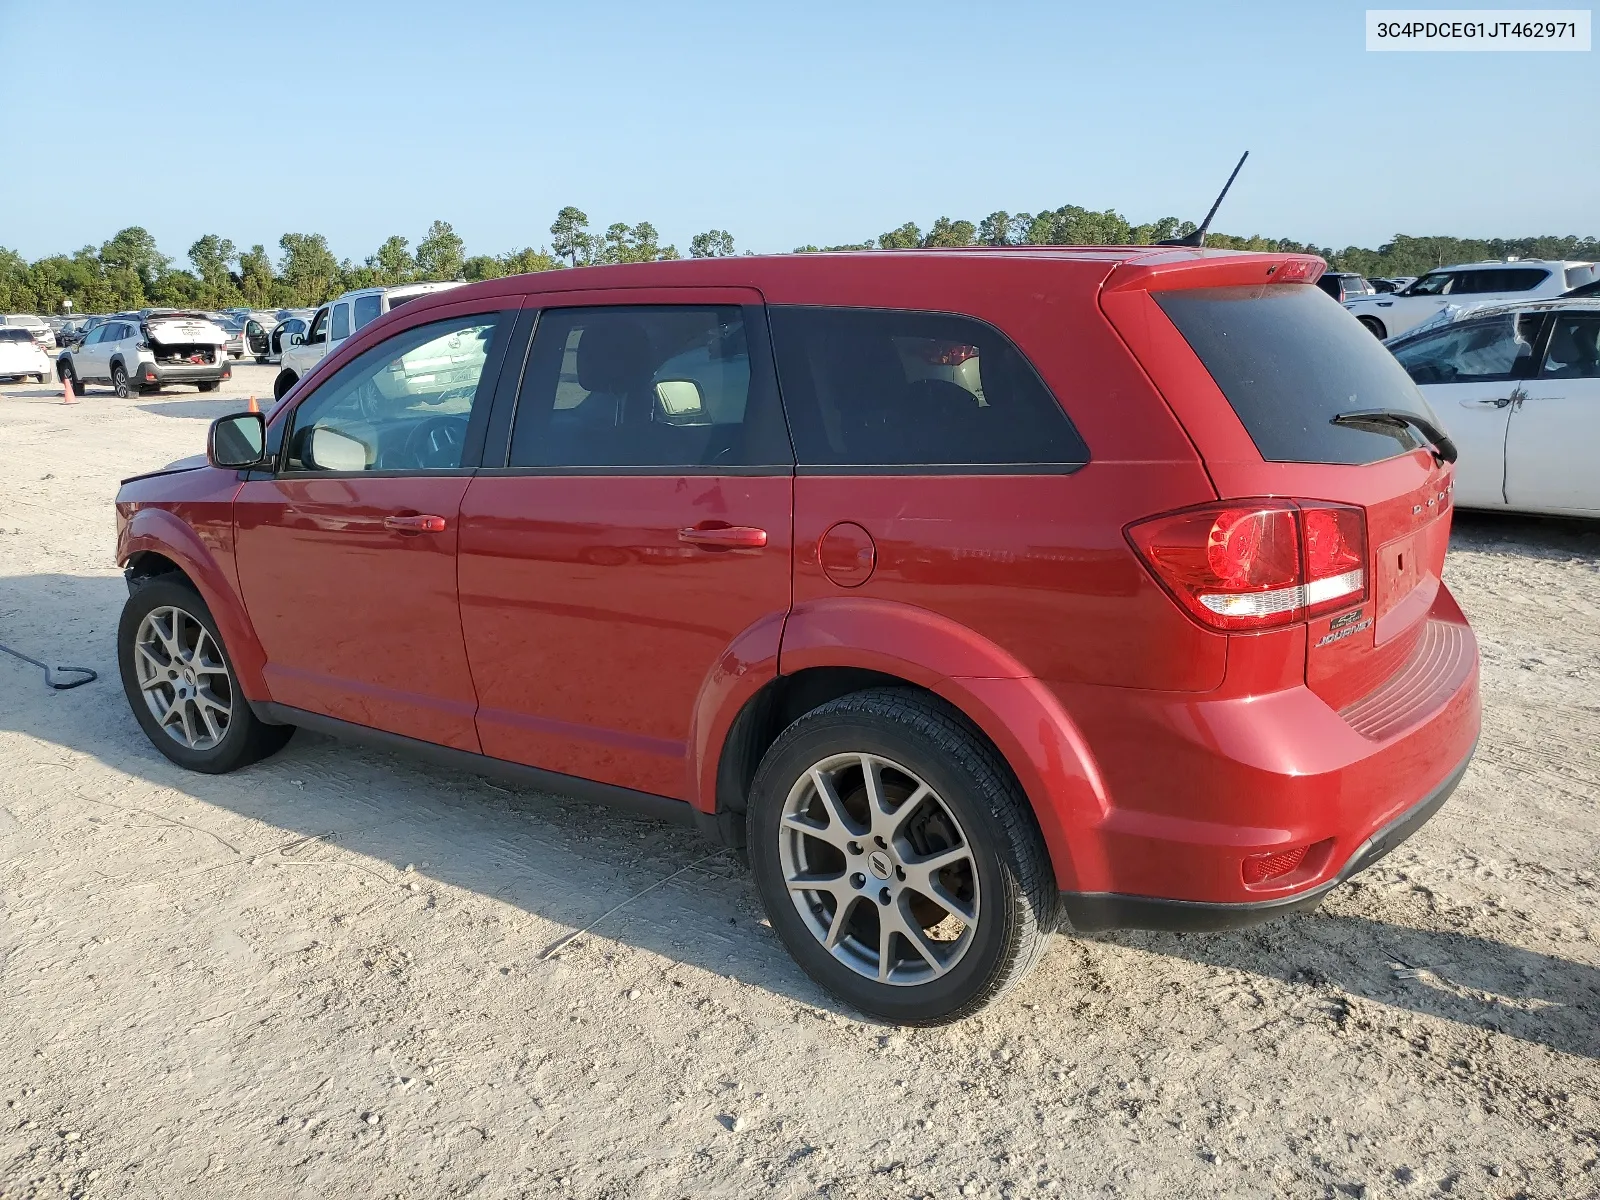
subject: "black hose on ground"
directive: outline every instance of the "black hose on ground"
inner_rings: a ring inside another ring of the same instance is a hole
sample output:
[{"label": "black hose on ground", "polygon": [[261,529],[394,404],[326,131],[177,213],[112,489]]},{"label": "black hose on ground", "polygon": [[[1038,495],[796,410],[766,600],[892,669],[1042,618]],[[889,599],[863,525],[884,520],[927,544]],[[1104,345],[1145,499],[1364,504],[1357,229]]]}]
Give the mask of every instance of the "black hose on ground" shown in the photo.
[{"label": "black hose on ground", "polygon": [[[91,669],[66,665],[54,667],[28,656],[4,644],[0,644],[0,651],[43,670],[47,686],[56,690],[68,690],[97,680],[97,673]],[[57,677],[63,673],[77,674],[84,677],[61,682]]]}]

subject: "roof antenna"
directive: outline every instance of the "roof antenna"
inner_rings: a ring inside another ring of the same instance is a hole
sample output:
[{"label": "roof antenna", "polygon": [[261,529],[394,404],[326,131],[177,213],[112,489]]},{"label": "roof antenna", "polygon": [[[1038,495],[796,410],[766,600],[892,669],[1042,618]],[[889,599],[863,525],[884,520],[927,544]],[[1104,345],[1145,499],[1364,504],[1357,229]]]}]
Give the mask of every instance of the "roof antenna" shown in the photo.
[{"label": "roof antenna", "polygon": [[1156,244],[1166,246],[1183,246],[1199,248],[1203,247],[1205,236],[1214,217],[1248,156],[1247,150],[1241,157],[1203,222],[1191,233],[1179,238],[1161,240]]}]

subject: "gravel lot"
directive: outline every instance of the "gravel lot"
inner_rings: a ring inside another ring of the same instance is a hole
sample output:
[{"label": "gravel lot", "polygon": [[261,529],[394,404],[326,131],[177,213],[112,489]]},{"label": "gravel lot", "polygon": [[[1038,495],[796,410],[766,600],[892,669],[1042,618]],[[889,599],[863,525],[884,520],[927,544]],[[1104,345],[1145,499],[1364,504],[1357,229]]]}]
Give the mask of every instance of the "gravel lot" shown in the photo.
[{"label": "gravel lot", "polygon": [[[53,694],[31,666],[0,660],[0,1196],[330,1197],[1031,1196],[1600,1196],[1600,920],[1596,844],[1600,819],[1600,526],[1461,515],[1447,573],[1483,644],[1486,727],[1476,760],[1455,799],[1411,842],[1310,913],[1237,935],[1060,937],[1028,984],[975,1020],[938,1031],[899,1031],[842,1011],[808,983],[764,925],[749,879],[695,836],[550,796],[521,793],[302,732],[281,756],[232,777],[186,775],[151,749],[128,712],[116,675],[113,635],[125,590],[112,556],[116,480],[202,450],[207,419],[269,393],[273,369],[243,366],[221,400],[186,390],[121,402],[103,387],[65,408],[55,388],[0,387],[0,642],[102,673],[95,685]],[[548,947],[671,875],[555,955]]]}]

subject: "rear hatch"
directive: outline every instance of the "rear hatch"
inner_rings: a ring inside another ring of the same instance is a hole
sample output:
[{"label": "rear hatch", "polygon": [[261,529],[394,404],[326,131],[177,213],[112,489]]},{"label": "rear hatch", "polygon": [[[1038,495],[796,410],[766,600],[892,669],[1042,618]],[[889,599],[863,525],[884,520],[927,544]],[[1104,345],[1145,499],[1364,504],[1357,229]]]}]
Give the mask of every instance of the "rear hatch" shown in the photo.
[{"label": "rear hatch", "polygon": [[165,365],[209,365],[217,363],[228,336],[222,328],[200,313],[175,312],[151,314],[143,323],[145,338],[156,361]]},{"label": "rear hatch", "polygon": [[[1321,261],[1296,256],[1165,256],[1165,262],[1127,264],[1109,278],[1101,302],[1192,436],[1221,499],[1272,498],[1297,504],[1306,569],[1319,528],[1333,528],[1341,505],[1359,509],[1364,520],[1364,546],[1351,534],[1348,567],[1364,557],[1364,577],[1344,600],[1306,605],[1306,684],[1335,709],[1345,709],[1401,670],[1419,652],[1442,572],[1449,535],[1453,468],[1436,454],[1421,430],[1440,426],[1426,401],[1392,355],[1337,303],[1313,285]],[[1353,424],[1334,418],[1377,410],[1394,418]],[[1306,594],[1312,598],[1314,573],[1307,571]],[[1318,501],[1329,507],[1312,520]]]}]

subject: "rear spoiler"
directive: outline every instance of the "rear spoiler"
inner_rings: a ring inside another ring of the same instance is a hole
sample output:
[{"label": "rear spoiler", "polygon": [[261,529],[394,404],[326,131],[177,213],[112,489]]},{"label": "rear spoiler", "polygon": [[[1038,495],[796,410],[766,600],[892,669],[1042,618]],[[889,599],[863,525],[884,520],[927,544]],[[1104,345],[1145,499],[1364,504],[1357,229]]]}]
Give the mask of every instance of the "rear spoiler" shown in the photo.
[{"label": "rear spoiler", "polygon": [[1249,286],[1274,283],[1315,283],[1328,267],[1325,261],[1314,255],[1251,252],[1201,251],[1173,247],[1126,260],[1112,270],[1102,284],[1102,292],[1172,290],[1203,287]]}]

